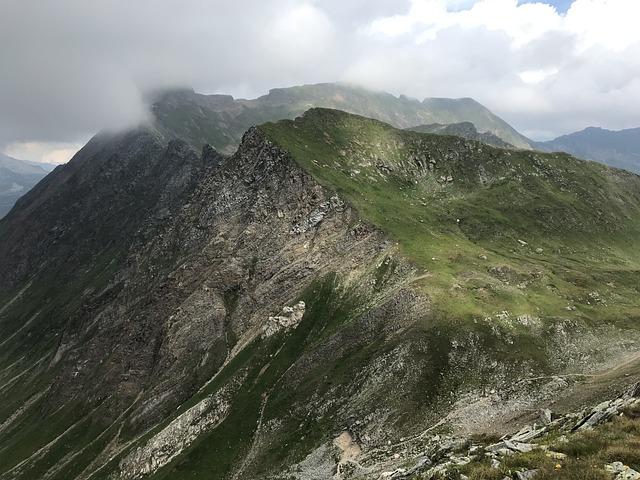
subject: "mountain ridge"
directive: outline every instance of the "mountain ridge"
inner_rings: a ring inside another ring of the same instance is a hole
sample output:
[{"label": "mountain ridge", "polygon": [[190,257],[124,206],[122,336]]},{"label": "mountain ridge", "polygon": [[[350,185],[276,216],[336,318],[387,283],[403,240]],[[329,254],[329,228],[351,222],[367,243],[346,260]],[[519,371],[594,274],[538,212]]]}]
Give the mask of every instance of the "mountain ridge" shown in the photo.
[{"label": "mountain ridge", "polygon": [[531,148],[531,143],[505,122],[473,99],[467,98],[459,99],[427,98],[422,101],[345,84],[325,83],[320,84],[271,89],[269,93],[253,100],[235,99],[228,95],[202,95],[188,89],[182,89],[159,94],[153,99],[151,108],[160,130],[171,138],[176,137],[186,140],[199,150],[206,142],[223,153],[231,154],[237,146],[242,135],[250,126],[280,119],[292,119],[312,107],[335,108],[381,120],[400,128],[406,128],[428,123],[452,123],[470,120],[479,131],[493,133],[519,148]]},{"label": "mountain ridge", "polygon": [[[152,128],[97,138],[28,194],[0,224],[0,411],[1,439],[0,478],[278,478],[332,478],[339,466],[333,441],[348,439],[362,451],[363,475],[375,479],[388,464],[400,465],[406,458],[388,446],[409,435],[421,435],[441,422],[458,432],[498,428],[496,415],[517,420],[527,406],[562,393],[581,378],[568,376],[565,384],[553,380],[555,373],[589,371],[637,347],[637,231],[640,212],[638,176],[561,155],[499,149],[457,137],[401,131],[379,121],[328,109],[312,109],[299,118],[250,128],[235,155],[226,158],[206,146],[200,155],[187,141],[171,140]],[[288,314],[303,301],[305,314],[296,320]],[[266,336],[266,325],[295,323]],[[484,415],[468,416],[483,405]]]},{"label": "mountain ridge", "polygon": [[422,133],[435,133],[443,135],[450,135],[459,136],[471,140],[479,141],[495,147],[504,148],[515,148],[497,136],[489,132],[479,133],[474,124],[470,122],[459,122],[461,123],[443,124],[432,124],[415,126],[405,129]]},{"label": "mountain ridge", "polygon": [[580,131],[561,136],[553,140],[534,143],[535,147],[544,151],[565,151],[578,157],[603,163],[614,167],[623,168],[636,173],[640,173],[640,127],[614,131],[598,127],[588,127]]}]

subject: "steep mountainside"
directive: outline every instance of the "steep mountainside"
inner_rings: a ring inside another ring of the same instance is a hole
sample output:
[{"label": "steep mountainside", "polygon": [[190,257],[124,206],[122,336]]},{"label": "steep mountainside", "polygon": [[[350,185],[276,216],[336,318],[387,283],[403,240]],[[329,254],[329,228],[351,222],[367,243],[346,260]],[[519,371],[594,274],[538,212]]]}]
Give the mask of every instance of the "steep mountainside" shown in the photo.
[{"label": "steep mountainside", "polygon": [[461,137],[470,140],[478,141],[493,146],[501,148],[512,148],[514,147],[492,133],[487,132],[483,133],[478,132],[475,126],[470,122],[463,122],[451,124],[436,124],[422,125],[408,128],[407,130],[422,133],[430,133],[444,135],[452,135]]},{"label": "steep mountainside", "polygon": [[536,142],[535,147],[544,151],[563,151],[581,158],[598,161],[614,167],[623,168],[633,172],[640,173],[640,128],[636,128],[617,131],[613,131],[600,128],[591,127],[581,131],[562,136],[547,142]]},{"label": "steep mountainside", "polygon": [[0,153],[0,219],[12,208],[16,201],[44,177],[51,170],[48,165],[25,161],[17,160]]},{"label": "steep mountainside", "polygon": [[152,110],[159,123],[159,129],[169,138],[180,138],[199,148],[208,143],[221,152],[232,153],[238,145],[243,134],[250,126],[280,119],[292,119],[312,107],[334,108],[387,122],[399,128],[405,128],[424,124],[441,123],[472,122],[480,131],[495,135],[504,141],[519,148],[531,148],[530,142],[506,123],[477,102],[469,98],[461,99],[428,98],[422,101],[346,85],[325,83],[287,88],[273,89],[266,95],[253,100],[238,100],[226,95],[201,95],[189,90],[173,91],[160,95],[153,104]]},{"label": "steep mountainside", "polygon": [[0,224],[0,479],[289,478],[378,478],[383,469],[399,467],[421,452],[422,441],[436,442],[430,434],[500,431],[522,421],[528,411],[579,388],[585,374],[638,350],[640,176],[562,155],[499,149],[461,138],[397,130],[384,123],[334,110],[313,109],[300,118],[250,128],[235,155],[225,158],[206,146],[200,155],[183,141],[169,141],[155,129],[97,137],[31,191]]}]

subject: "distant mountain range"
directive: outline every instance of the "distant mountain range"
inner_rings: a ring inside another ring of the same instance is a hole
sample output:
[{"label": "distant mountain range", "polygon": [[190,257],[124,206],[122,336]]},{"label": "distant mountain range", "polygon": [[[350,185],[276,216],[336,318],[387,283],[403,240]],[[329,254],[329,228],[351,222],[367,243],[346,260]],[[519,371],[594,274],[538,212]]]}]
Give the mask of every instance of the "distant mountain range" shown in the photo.
[{"label": "distant mountain range", "polygon": [[[295,118],[313,107],[333,108],[386,122],[395,127],[418,132],[457,136],[502,148],[535,149],[547,152],[564,151],[575,156],[640,173],[640,128],[616,131],[593,127],[545,142],[531,141],[485,107],[471,98],[450,99],[446,98],[428,98],[420,100],[338,83],[317,84],[271,89],[267,95],[248,100],[220,94],[206,95],[197,93],[190,89],[178,89],[157,94],[149,100],[155,120],[154,131],[166,140],[179,138],[198,150],[207,145],[226,155],[233,155],[246,129],[264,122]],[[53,169],[52,165],[19,160],[0,154],[0,219],[12,208],[15,202]]]},{"label": "distant mountain range", "polygon": [[422,125],[408,128],[407,130],[423,133],[430,133],[444,135],[451,135],[461,137],[470,140],[479,141],[486,144],[502,148],[513,148],[513,146],[494,134],[489,132],[479,133],[474,124],[470,122],[461,122],[450,124],[436,124]]},{"label": "distant mountain range", "polygon": [[532,142],[481,104],[470,98],[453,99],[443,98],[428,98],[421,101],[401,95],[397,97],[389,93],[372,91],[351,85],[332,83],[318,84],[272,89],[268,94],[252,100],[236,99],[227,95],[202,95],[190,90],[175,90],[158,95],[152,102],[152,111],[156,119],[157,129],[168,138],[181,138],[197,148],[209,144],[222,153],[232,154],[240,142],[243,134],[249,127],[269,121],[294,118],[314,107],[333,108],[379,120],[403,129],[428,124],[454,124],[469,121],[480,133],[488,133],[517,148],[532,149]]},{"label": "distant mountain range", "polygon": [[7,214],[18,199],[27,192],[53,169],[53,165],[15,159],[0,153],[0,218]]},{"label": "distant mountain range", "polygon": [[[334,83],[316,84],[273,89],[266,95],[250,100],[234,98],[228,95],[207,95],[199,94],[190,89],[176,89],[157,94],[149,100],[155,120],[154,131],[167,141],[179,138],[199,150],[207,144],[223,154],[230,155],[234,153],[247,129],[265,122],[296,118],[312,107],[334,108],[380,120],[399,128],[413,127],[418,131],[422,128],[434,129],[431,133],[456,135],[485,142],[495,146],[512,146],[531,150],[532,142],[520,134],[503,120],[473,99],[428,98],[421,101],[401,95],[397,97],[389,93],[373,91],[351,85]],[[53,168],[49,165],[18,160],[2,155],[0,159],[0,218],[8,212],[19,198],[27,192]]]},{"label": "distant mountain range", "polygon": [[640,128],[635,128],[616,131],[593,127],[589,127],[581,131],[559,137],[553,140],[545,142],[535,142],[534,148],[544,151],[563,151],[584,159],[597,161],[612,166],[629,170],[640,174]]}]

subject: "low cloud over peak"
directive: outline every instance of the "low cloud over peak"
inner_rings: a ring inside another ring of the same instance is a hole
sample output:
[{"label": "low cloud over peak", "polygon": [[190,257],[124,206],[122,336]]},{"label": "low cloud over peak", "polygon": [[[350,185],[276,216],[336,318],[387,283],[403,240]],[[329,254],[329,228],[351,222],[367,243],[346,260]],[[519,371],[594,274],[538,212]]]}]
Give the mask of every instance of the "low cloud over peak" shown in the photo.
[{"label": "low cloud over peak", "polygon": [[529,136],[548,137],[594,124],[612,128],[637,126],[640,103],[640,32],[633,23],[640,17],[640,3],[635,0],[574,0],[566,10],[567,1],[520,2],[516,0],[355,0],[351,3],[337,0],[240,0],[235,2],[187,0],[100,0],[89,2],[78,0],[32,2],[4,0],[0,17],[0,61],[4,68],[0,81],[0,149],[19,151],[26,141],[34,153],[39,145],[81,142],[100,128],[122,128],[143,121],[147,114],[143,99],[146,91],[187,84],[198,91],[227,93],[250,98],[279,86],[340,80],[419,98],[428,96],[476,98]]}]

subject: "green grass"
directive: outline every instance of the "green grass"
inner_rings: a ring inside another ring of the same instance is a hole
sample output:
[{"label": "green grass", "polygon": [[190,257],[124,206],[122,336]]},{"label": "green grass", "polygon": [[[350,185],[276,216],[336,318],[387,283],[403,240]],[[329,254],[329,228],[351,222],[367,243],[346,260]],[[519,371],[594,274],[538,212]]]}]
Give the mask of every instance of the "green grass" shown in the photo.
[{"label": "green grass", "polygon": [[[430,275],[419,283],[444,313],[464,318],[482,318],[507,310],[514,316],[529,314],[547,318],[579,318],[583,320],[626,322],[636,327],[640,312],[638,298],[640,258],[636,240],[640,231],[640,177],[560,154],[503,150],[457,138],[400,131],[380,122],[333,110],[313,109],[297,120],[266,124],[259,127],[269,139],[290,153],[293,159],[323,185],[341,195],[367,220],[397,240],[404,254]],[[498,278],[488,269],[503,264],[525,280],[519,283]],[[613,300],[606,305],[588,305],[588,295],[594,291]],[[440,182],[440,177],[452,176],[454,182]],[[425,166],[435,159],[433,172]],[[566,306],[575,304],[576,311],[567,311]]]}]

